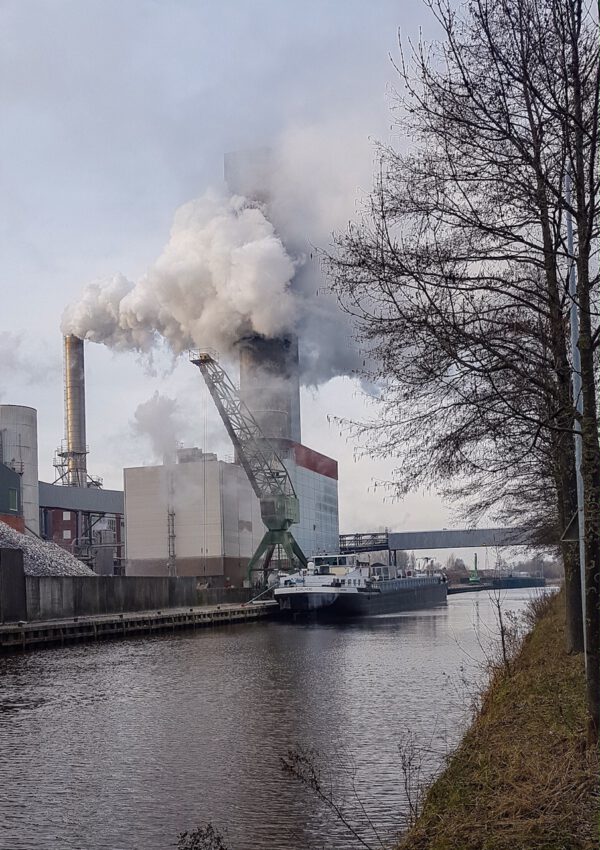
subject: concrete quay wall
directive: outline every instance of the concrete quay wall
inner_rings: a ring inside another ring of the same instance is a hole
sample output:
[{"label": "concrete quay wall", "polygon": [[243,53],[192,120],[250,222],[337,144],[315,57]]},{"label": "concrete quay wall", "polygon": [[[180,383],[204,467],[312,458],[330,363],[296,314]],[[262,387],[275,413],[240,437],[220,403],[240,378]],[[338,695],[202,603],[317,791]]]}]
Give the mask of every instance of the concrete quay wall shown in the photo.
[{"label": "concrete quay wall", "polygon": [[248,589],[205,588],[203,578],[192,577],[68,576],[25,576],[23,572],[22,553],[18,550],[2,550],[0,552],[0,622],[39,621],[134,612],[241,603],[247,602],[254,593]]},{"label": "concrete quay wall", "polygon": [[15,622],[27,619],[26,591],[25,578],[23,566],[23,554],[21,550],[2,548],[0,552],[0,623],[7,622]]},{"label": "concrete quay wall", "polygon": [[250,591],[245,589],[229,590],[218,588],[203,589],[202,582],[193,577],[130,577],[126,576],[66,577],[36,577],[26,576],[25,583],[27,621],[35,621],[95,615],[213,605],[249,601]]}]

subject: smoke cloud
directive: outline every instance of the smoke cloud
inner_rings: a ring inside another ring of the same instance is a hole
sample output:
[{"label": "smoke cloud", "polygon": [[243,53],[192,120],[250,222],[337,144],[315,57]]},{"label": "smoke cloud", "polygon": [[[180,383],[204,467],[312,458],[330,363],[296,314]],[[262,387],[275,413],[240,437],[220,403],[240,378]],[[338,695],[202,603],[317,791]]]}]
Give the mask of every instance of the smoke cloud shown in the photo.
[{"label": "smoke cloud", "polygon": [[120,274],[86,286],[79,300],[64,310],[62,331],[120,350],[135,350],[151,356],[152,349],[163,340],[176,355],[189,347],[214,348],[222,355],[231,354],[237,341],[247,336],[280,337],[293,332],[299,336],[301,383],[315,387],[337,376],[357,374],[365,362],[357,350],[350,323],[327,288],[321,268],[319,250],[331,243],[331,232],[346,226],[358,189],[352,162],[358,159],[358,151],[347,151],[348,168],[339,168],[339,137],[350,138],[342,127],[287,130],[272,152],[266,149],[228,156],[230,189],[237,194],[208,190],[203,196],[182,206],[175,215],[168,243],[155,264],[135,283]]},{"label": "smoke cloud", "polygon": [[[0,379],[4,387],[14,381],[31,385],[38,384],[44,384],[49,378],[60,374],[61,368],[60,360],[56,359],[46,351],[32,350],[31,342],[25,343],[25,336],[23,332],[18,334],[2,330],[0,334]],[[0,389],[0,398],[4,395]]]},{"label": "smoke cloud", "polygon": [[273,338],[293,330],[297,312],[295,295],[289,287],[296,267],[262,210],[239,196],[228,196],[211,190],[198,199],[185,204],[176,212],[168,243],[159,258],[143,277],[135,283],[118,274],[107,280],[94,282],[85,287],[80,299],[64,311],[61,331],[120,350],[149,351],[162,337],[176,354],[190,347],[213,348],[228,352],[240,337],[252,333]]},{"label": "smoke cloud", "polygon": [[135,411],[132,429],[135,436],[142,436],[149,440],[152,450],[154,460],[166,463],[174,462],[176,450],[183,428],[183,421],[177,401],[156,391],[152,397],[145,402],[139,404]]},{"label": "smoke cloud", "polygon": [[[303,384],[315,387],[337,376],[355,376],[365,365],[365,354],[359,350],[350,318],[340,309],[336,299],[328,289],[328,283],[321,266],[321,253],[332,250],[333,233],[344,231],[371,187],[374,152],[371,141],[362,128],[357,127],[354,109],[332,110],[311,122],[300,120],[288,123],[275,144],[269,215],[289,251],[295,256],[302,255],[306,261],[298,268],[293,285],[303,303],[300,337],[300,363]],[[364,127],[376,125],[375,116],[370,120],[364,113]]]}]

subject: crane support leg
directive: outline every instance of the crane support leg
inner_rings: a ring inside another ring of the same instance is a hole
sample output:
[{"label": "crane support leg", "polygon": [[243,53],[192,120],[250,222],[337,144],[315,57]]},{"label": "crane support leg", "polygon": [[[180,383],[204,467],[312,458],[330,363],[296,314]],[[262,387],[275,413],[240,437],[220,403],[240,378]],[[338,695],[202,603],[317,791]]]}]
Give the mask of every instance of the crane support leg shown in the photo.
[{"label": "crane support leg", "polygon": [[253,571],[257,570],[260,561],[263,555],[268,556],[270,561],[274,550],[275,544],[271,542],[270,538],[271,532],[267,531],[263,537],[252,557],[248,565],[248,579],[251,579],[251,575]]},{"label": "crane support leg", "polygon": [[259,564],[264,554],[264,560],[262,568],[265,572],[265,577],[276,546],[279,545],[283,548],[292,566],[297,561],[302,566],[307,566],[307,560],[299,545],[291,533],[287,530],[269,530],[265,534],[250,561],[248,565],[248,579],[251,579],[252,572],[256,571],[260,569]]},{"label": "crane support leg", "polygon": [[307,567],[307,559],[296,540],[290,532],[285,532],[286,538],[282,544],[292,565],[296,559],[302,567]]}]

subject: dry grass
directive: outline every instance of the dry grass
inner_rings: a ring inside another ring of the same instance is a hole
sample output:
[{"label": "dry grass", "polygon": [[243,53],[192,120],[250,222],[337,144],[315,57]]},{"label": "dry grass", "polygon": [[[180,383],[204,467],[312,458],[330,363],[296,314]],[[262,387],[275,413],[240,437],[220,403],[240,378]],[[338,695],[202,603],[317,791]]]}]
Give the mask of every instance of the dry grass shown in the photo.
[{"label": "dry grass", "polygon": [[458,750],[452,755],[448,768],[429,789],[421,816],[397,850],[590,850],[598,848],[598,752],[586,749],[586,729],[583,665],[582,656],[568,656],[564,650],[564,620],[562,594],[532,609],[529,615],[536,628],[527,638],[509,676],[497,669],[479,714]]}]

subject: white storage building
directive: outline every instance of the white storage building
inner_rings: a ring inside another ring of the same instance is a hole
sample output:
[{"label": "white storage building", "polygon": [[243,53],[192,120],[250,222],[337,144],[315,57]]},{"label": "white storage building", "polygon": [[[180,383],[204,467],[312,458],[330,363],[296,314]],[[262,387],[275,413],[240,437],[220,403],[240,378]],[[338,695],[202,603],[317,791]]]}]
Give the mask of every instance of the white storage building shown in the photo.
[{"label": "white storage building", "polygon": [[[124,469],[127,566],[128,575],[194,575],[204,577],[213,585],[230,584],[239,587],[246,577],[247,564],[266,530],[261,520],[259,503],[241,466],[219,460],[215,456],[195,448],[178,451],[177,463]],[[321,552],[339,550],[339,533],[337,492],[337,462],[292,441],[281,441],[279,448],[300,500],[301,523],[292,527],[292,531],[307,556]]]}]

